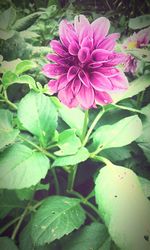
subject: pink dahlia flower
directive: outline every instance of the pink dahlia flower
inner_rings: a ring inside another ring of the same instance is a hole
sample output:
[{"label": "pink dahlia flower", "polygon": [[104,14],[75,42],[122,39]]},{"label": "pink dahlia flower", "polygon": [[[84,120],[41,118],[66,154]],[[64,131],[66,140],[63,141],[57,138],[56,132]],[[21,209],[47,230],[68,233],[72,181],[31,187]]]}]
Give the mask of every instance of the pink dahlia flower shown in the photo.
[{"label": "pink dahlia flower", "polygon": [[118,53],[114,52],[115,42],[119,38],[119,34],[116,33],[108,35],[110,24],[109,20],[104,17],[99,18],[90,24],[88,20],[84,15],[75,16],[74,25],[64,20],[62,20],[59,27],[59,31],[60,41],[52,40],[50,44],[51,47],[55,53],[46,55],[48,59],[54,63],[44,65],[43,71],[46,76],[53,79],[50,80],[48,84],[51,94],[58,93],[58,97],[61,101],[63,103],[69,107],[74,107],[79,106],[85,109],[88,109],[92,107],[96,107],[96,104],[104,105],[112,102],[111,91],[125,90],[128,86],[128,82],[125,76],[116,66],[124,61],[125,57],[122,53]]},{"label": "pink dahlia flower", "polygon": [[[137,33],[135,33],[126,40],[125,41],[123,44],[123,48],[129,50],[131,50],[137,48],[142,48],[148,44],[150,40],[150,27],[145,29],[144,29],[140,31]],[[131,72],[133,74],[137,71],[140,61],[135,58],[134,56],[130,55],[129,54],[126,58],[125,63],[125,72]]]}]

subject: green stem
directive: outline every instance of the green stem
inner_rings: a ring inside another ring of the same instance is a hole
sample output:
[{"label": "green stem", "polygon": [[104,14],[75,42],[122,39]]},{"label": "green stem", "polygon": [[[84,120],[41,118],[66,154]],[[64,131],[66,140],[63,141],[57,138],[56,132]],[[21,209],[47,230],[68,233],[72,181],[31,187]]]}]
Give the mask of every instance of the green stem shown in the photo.
[{"label": "green stem", "polygon": [[142,113],[140,110],[128,107],[122,106],[123,105],[112,104],[113,106],[121,109],[127,110],[133,112]]},{"label": "green stem", "polygon": [[82,133],[81,137],[81,141],[83,141],[84,140],[87,129],[88,121],[88,110],[86,110],[85,113],[84,120]]},{"label": "green stem", "polygon": [[5,226],[0,229],[0,234],[1,234],[7,230],[7,228],[8,228],[15,223],[21,218],[21,216],[17,216],[19,217],[15,218],[6,224]]},{"label": "green stem", "polygon": [[28,211],[29,206],[28,204],[24,211],[20,217],[20,218],[12,234],[11,239],[14,240],[21,225],[24,219],[24,218],[26,215]]},{"label": "green stem", "polygon": [[88,141],[89,138],[93,130],[100,119],[104,113],[104,109],[102,106],[102,111],[99,112],[97,116],[96,116],[89,129],[86,135],[84,140],[83,141],[82,145],[85,146]]},{"label": "green stem", "polygon": [[76,175],[77,169],[77,165],[73,165],[75,166],[71,166],[70,171],[68,175],[68,179],[67,190],[69,192],[73,190],[74,183]]},{"label": "green stem", "polygon": [[17,110],[17,106],[9,100],[7,94],[6,90],[4,90],[4,97],[2,94],[0,95],[1,97],[4,101],[4,102],[8,104],[12,109]]},{"label": "green stem", "polygon": [[51,169],[54,180],[55,188],[57,196],[59,193],[60,195],[59,183],[56,172],[54,168]]},{"label": "green stem", "polygon": [[145,91],[144,91],[140,93],[139,93],[137,97],[137,108],[140,109],[142,104],[143,99]]},{"label": "green stem", "polygon": [[40,147],[28,139],[20,135],[18,137],[23,140],[27,142],[28,143],[41,152],[50,158],[54,160],[57,158],[52,154],[44,149]]},{"label": "green stem", "polygon": [[107,165],[107,166],[112,167],[113,167],[113,163],[107,159],[101,156],[99,156],[95,155],[95,151],[93,155],[93,152],[90,157],[92,159],[96,161],[100,161]]}]

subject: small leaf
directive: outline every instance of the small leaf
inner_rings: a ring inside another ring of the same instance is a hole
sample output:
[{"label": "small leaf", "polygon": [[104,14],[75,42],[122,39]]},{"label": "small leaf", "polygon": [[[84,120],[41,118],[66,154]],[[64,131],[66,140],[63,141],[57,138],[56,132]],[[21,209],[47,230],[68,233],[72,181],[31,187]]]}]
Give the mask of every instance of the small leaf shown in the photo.
[{"label": "small leaf", "polygon": [[18,113],[18,118],[25,128],[33,134],[36,135],[43,146],[46,146],[49,141],[54,135],[55,130],[57,125],[57,111],[55,107],[51,101],[50,98],[40,93],[36,93],[32,91],[26,95],[21,101],[19,104]]},{"label": "small leaf", "polygon": [[0,237],[0,246],[2,250],[18,250],[17,246],[15,244],[10,238],[6,237]]},{"label": "small leaf", "polygon": [[31,90],[32,89],[36,89],[36,87],[35,80],[33,79],[34,78],[28,75],[20,75],[22,76],[18,77],[17,81],[15,82],[23,84],[28,84]]},{"label": "small leaf", "polygon": [[80,148],[76,154],[67,156],[57,157],[52,166],[52,167],[57,166],[61,166],[74,165],[87,160],[88,159],[90,154],[89,153],[87,149],[83,147],[81,148]]},{"label": "small leaf", "polygon": [[7,31],[3,30],[0,30],[0,39],[2,39],[6,41],[7,40],[14,36],[15,32],[14,30]]},{"label": "small leaf", "polygon": [[135,115],[133,116],[127,117],[123,119],[118,122],[111,125],[108,125],[102,126],[95,131],[92,136],[93,140],[93,147],[98,148],[107,149],[105,148],[121,147],[129,144],[140,136],[142,132],[142,125],[141,121],[137,115]]},{"label": "small leaf", "polygon": [[77,130],[77,134],[81,135],[82,129],[83,129],[84,117],[84,112],[78,108],[71,108],[71,109],[65,106],[66,105],[61,105],[63,106],[59,109],[59,112],[61,117],[69,127]]},{"label": "small leaf", "polygon": [[0,149],[4,148],[4,147],[9,145],[10,144],[14,143],[14,142],[16,138],[19,133],[19,130],[17,129],[13,129],[12,123],[13,117],[12,113],[10,111],[6,110],[2,110],[4,109],[0,110]]},{"label": "small leaf", "polygon": [[136,95],[142,91],[143,91],[148,87],[150,86],[150,75],[148,74],[146,75],[144,75],[135,80],[131,82],[128,88],[128,90],[127,90],[123,93],[116,93],[112,94],[111,92],[111,96],[112,98],[114,103],[120,102],[119,101],[124,99],[129,98]]},{"label": "small leaf", "polygon": [[17,64],[15,72],[17,75],[23,74],[22,73],[36,67],[37,65],[33,62],[30,60],[25,60],[23,61],[22,61],[18,64]]},{"label": "small leaf", "polygon": [[142,108],[143,115],[144,113],[146,117],[145,118],[143,121],[143,131],[140,137],[136,140],[139,146],[143,151],[148,161],[150,162],[150,105],[149,103],[146,107]]},{"label": "small leaf", "polygon": [[11,212],[11,210],[17,208],[17,209],[25,206],[25,202],[20,201],[15,192],[16,191],[8,190],[1,190],[0,193],[0,219],[3,219],[7,214]]},{"label": "small leaf", "polygon": [[12,84],[17,82],[18,78],[18,76],[14,73],[10,71],[6,71],[3,75],[2,78],[2,82],[5,88],[6,88]]},{"label": "small leaf", "polygon": [[21,144],[16,144],[11,147],[7,148],[4,152],[0,154],[0,188],[13,189],[18,189],[27,188],[33,185],[36,185],[41,179],[45,177],[49,168],[49,161],[47,157],[41,153],[40,152],[36,152],[25,146]]},{"label": "small leaf", "polygon": [[104,224],[99,223],[95,222],[97,223],[93,223],[87,226],[85,226],[80,229],[79,230],[72,233],[69,236],[65,237],[63,242],[62,243],[63,250],[81,250],[79,249],[85,250],[89,249],[94,250],[98,250],[103,244],[107,239],[109,236],[106,228]]},{"label": "small leaf", "polygon": [[18,19],[12,27],[14,30],[21,31],[28,29],[32,24],[33,26],[33,24],[36,20],[43,12],[39,12],[41,11],[37,12],[36,12],[22,18]]},{"label": "small leaf", "polygon": [[61,150],[60,150],[56,152],[54,153],[59,156],[72,155],[76,153],[81,146],[81,142],[79,138],[76,135],[74,130],[73,129],[70,129],[66,130],[59,134],[58,139],[58,143],[57,143]]},{"label": "small leaf", "polygon": [[77,229],[83,224],[85,219],[85,215],[84,211],[80,205],[80,201],[79,199],[71,198],[60,196],[53,196],[48,198],[42,203],[42,204],[35,215],[32,222],[32,230],[31,234],[33,241],[35,245],[44,245],[45,243],[49,243],[55,240],[55,239],[59,239],[65,235],[70,233],[71,232],[75,229]]},{"label": "small leaf", "polygon": [[9,30],[7,29],[12,27],[10,26],[14,23],[16,16],[16,12],[14,8],[12,7],[10,7],[10,8],[4,11],[0,16],[0,29],[5,30]]},{"label": "small leaf", "polygon": [[129,21],[129,28],[133,29],[133,30],[137,29],[141,29],[146,27],[149,26],[150,26],[150,15],[148,14],[144,15],[142,15],[134,18],[130,18]]}]

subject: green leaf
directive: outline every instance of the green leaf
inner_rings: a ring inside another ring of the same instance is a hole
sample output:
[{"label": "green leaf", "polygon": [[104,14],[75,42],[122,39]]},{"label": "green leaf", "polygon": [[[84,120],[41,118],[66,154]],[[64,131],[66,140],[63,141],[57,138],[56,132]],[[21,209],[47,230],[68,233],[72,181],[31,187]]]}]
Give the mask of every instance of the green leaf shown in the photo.
[{"label": "green leaf", "polygon": [[20,144],[16,144],[11,147],[7,148],[4,152],[0,154],[0,188],[13,189],[18,189],[27,188],[33,185],[36,185],[41,179],[45,177],[49,168],[49,161],[47,157],[41,153],[40,152],[36,152],[25,146]]},{"label": "green leaf", "polygon": [[149,103],[146,107],[142,108],[143,115],[144,113],[146,117],[145,118],[143,121],[143,131],[140,137],[136,140],[139,146],[143,151],[148,161],[150,162],[150,105]]},{"label": "green leaf", "polygon": [[16,74],[10,71],[6,71],[3,75],[2,78],[2,82],[5,88],[6,88],[12,84],[17,82],[18,78]]},{"label": "green leaf", "polygon": [[87,149],[83,147],[81,148],[80,148],[76,154],[67,156],[57,157],[52,166],[53,167],[57,166],[61,166],[74,165],[87,160],[88,159],[90,154],[89,153]]},{"label": "green leaf", "polygon": [[135,30],[136,29],[140,29],[144,28],[148,26],[150,26],[150,15],[148,14],[144,15],[142,15],[134,18],[130,18],[129,21],[129,26],[130,28]]},{"label": "green leaf", "polygon": [[58,139],[58,143],[57,143],[61,150],[55,152],[55,154],[59,156],[72,155],[76,153],[81,146],[81,142],[79,138],[76,136],[75,131],[76,130],[71,129],[67,129],[69,130],[66,130],[59,134]]},{"label": "green leaf", "polygon": [[127,168],[110,164],[101,169],[99,174],[96,180],[95,192],[96,200],[101,216],[105,223],[108,228],[109,233],[112,239],[120,249],[126,249],[124,250],[133,249],[143,249],[147,250],[150,249],[150,242],[145,239],[150,237],[150,202],[145,196],[143,192],[138,178],[135,173],[131,170]]},{"label": "green leaf", "polygon": [[147,179],[142,177],[139,177],[139,180],[141,184],[142,188],[143,191],[146,197],[149,198],[150,196],[150,180]]},{"label": "green leaf", "polygon": [[61,117],[69,127],[77,130],[77,134],[80,135],[81,135],[83,127],[84,121],[84,112],[78,108],[71,108],[71,109],[65,106],[66,105],[61,105],[63,106],[59,109],[59,112]]},{"label": "green leaf", "polygon": [[93,140],[93,147],[98,148],[107,149],[105,148],[121,147],[129,144],[135,140],[141,135],[142,131],[142,125],[141,121],[137,115],[132,116],[128,117],[127,117],[123,119],[118,122],[111,125],[108,125],[102,126],[94,132],[92,136]]},{"label": "green leaf", "polygon": [[43,12],[39,12],[41,11],[37,12],[36,12],[29,15],[25,17],[18,19],[12,27],[12,29],[16,30],[17,31],[22,31],[28,29],[32,24],[33,26],[33,24],[36,20]]},{"label": "green leaf", "polygon": [[4,109],[0,110],[0,149],[1,149],[10,144],[14,143],[16,138],[19,133],[19,130],[17,129],[13,129],[12,123],[13,119],[13,115],[10,111],[6,110],[2,110]]},{"label": "green leaf", "polygon": [[119,102],[121,100],[132,97],[132,96],[136,95],[142,91],[143,91],[148,87],[150,86],[150,74],[146,74],[148,75],[144,75],[135,80],[131,82],[128,88],[128,90],[123,93],[117,93],[111,94],[111,96],[114,102],[115,103]]},{"label": "green leaf", "polygon": [[23,75],[19,77],[18,78],[16,82],[22,84],[28,84],[30,88],[31,89],[36,89],[36,87],[35,80],[33,79],[34,78],[28,75]]},{"label": "green leaf", "polygon": [[21,101],[19,105],[18,112],[18,118],[25,128],[33,134],[36,135],[43,146],[46,146],[47,144],[53,136],[57,125],[57,111],[55,107],[51,101],[50,98],[40,93],[36,93],[31,91],[31,92],[26,95]]},{"label": "green leaf", "polygon": [[17,75],[23,74],[22,73],[36,67],[37,66],[33,61],[29,60],[23,60],[25,61],[22,61],[18,64],[17,64],[15,72]]},{"label": "green leaf", "polygon": [[10,7],[10,8],[4,11],[0,16],[0,29],[5,30],[9,30],[7,29],[12,27],[10,26],[14,23],[16,16],[16,12],[14,8],[12,7]]},{"label": "green leaf", "polygon": [[42,204],[42,205],[38,210],[32,222],[32,230],[31,234],[33,241],[35,245],[44,245],[45,243],[49,243],[55,240],[55,239],[59,239],[63,236],[70,233],[71,232],[75,229],[77,229],[83,224],[85,219],[85,215],[84,211],[80,205],[80,201],[79,199],[71,198],[60,196],[54,196],[47,198]]},{"label": "green leaf", "polygon": [[102,224],[96,222],[86,226],[85,226],[69,235],[70,236],[65,237],[64,241],[62,243],[62,250],[81,250],[79,249],[85,250],[90,249],[94,250],[98,250],[103,244],[109,236],[107,231],[106,227]]},{"label": "green leaf", "polygon": [[0,246],[2,250],[18,250],[17,246],[15,244],[10,238],[6,237],[0,237]]},{"label": "green leaf", "polygon": [[25,203],[25,202],[20,201],[15,193],[15,191],[9,190],[1,190],[0,193],[0,219],[4,218],[11,210],[17,208],[17,209],[20,208],[24,207]]},{"label": "green leaf", "polygon": [[133,157],[131,155],[131,148],[127,146],[123,146],[125,147],[119,147],[106,149],[101,152],[101,156],[105,157],[106,158],[107,158],[113,162],[120,161]]},{"label": "green leaf", "polygon": [[3,30],[0,29],[0,39],[2,39],[6,41],[7,40],[14,36],[15,32],[14,30],[7,31]]}]

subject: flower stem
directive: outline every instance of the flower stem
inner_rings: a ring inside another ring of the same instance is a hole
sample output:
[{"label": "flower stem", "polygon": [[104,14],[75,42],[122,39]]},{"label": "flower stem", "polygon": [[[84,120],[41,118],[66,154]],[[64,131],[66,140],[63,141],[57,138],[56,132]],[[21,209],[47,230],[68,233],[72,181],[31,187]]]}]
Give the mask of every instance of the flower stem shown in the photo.
[{"label": "flower stem", "polygon": [[86,110],[85,113],[84,120],[82,133],[81,137],[81,141],[83,141],[85,137],[87,129],[88,121],[88,110]]},{"label": "flower stem", "polygon": [[71,192],[73,189],[75,179],[77,170],[77,165],[73,165],[75,166],[71,166],[70,171],[68,175],[68,181],[67,188],[67,192]]},{"label": "flower stem", "polygon": [[104,109],[102,106],[102,111],[99,112],[97,116],[96,116],[89,129],[86,135],[84,140],[83,141],[82,145],[85,146],[88,141],[89,138],[93,130],[100,119],[104,113]]},{"label": "flower stem", "polygon": [[8,228],[16,222],[22,217],[20,216],[19,216],[15,218],[6,224],[5,226],[0,229],[0,234],[1,234],[7,230],[7,228]]},{"label": "flower stem", "polygon": [[0,95],[4,102],[8,104],[12,109],[17,110],[17,106],[9,100],[7,94],[6,90],[4,90],[4,97],[2,94]]},{"label": "flower stem", "polygon": [[56,173],[55,168],[53,168],[51,169],[54,180],[55,190],[57,195],[60,194],[59,183],[58,178]]},{"label": "flower stem", "polygon": [[52,154],[44,149],[40,147],[28,139],[20,135],[19,134],[19,138],[25,141],[31,145],[44,154],[50,158],[54,160],[55,160],[56,157]]},{"label": "flower stem", "polygon": [[20,227],[22,222],[23,222],[24,218],[26,215],[28,211],[29,206],[28,204],[24,211],[20,217],[20,218],[12,234],[11,239],[14,240]]}]

